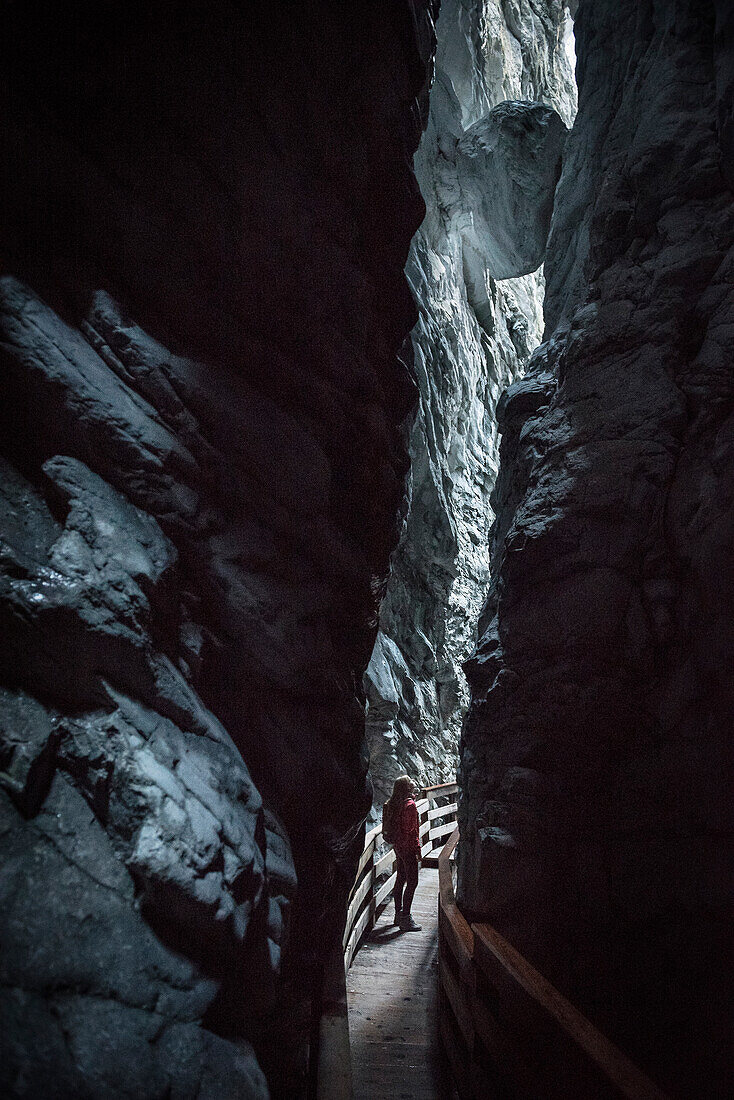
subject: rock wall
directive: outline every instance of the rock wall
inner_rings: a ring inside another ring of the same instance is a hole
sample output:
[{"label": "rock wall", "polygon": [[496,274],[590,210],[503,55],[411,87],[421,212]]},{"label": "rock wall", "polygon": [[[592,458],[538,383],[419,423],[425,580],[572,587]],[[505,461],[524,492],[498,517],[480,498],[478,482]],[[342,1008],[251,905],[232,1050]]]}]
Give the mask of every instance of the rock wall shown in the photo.
[{"label": "rock wall", "polygon": [[580,110],[566,147],[546,260],[545,340],[524,379],[512,385],[500,401],[501,469],[492,502],[498,516],[491,537],[491,589],[468,673],[473,695],[462,754],[460,900],[465,909],[487,916],[675,1096],[727,1096],[727,921],[730,812],[724,783],[733,705],[732,683],[734,375],[732,369],[734,226],[732,136],[733,23],[730,5],[689,0],[581,0],[576,21]]},{"label": "rock wall", "polygon": [[298,1095],[308,1004],[340,922],[369,803],[360,682],[374,642],[374,578],[386,574],[407,463],[400,427],[415,392],[397,353],[416,317],[403,271],[410,241],[424,211],[410,165],[422,126],[433,41],[432,7],[417,0],[367,5],[149,4],[102,2],[6,5],[2,16],[0,98],[3,275],[0,285],[0,680],[0,937],[2,941],[0,1090],[5,1096],[58,1097],[263,1096],[272,1091]]},{"label": "rock wall", "polygon": [[403,527],[380,608],[379,633],[366,678],[370,770],[378,805],[390,795],[394,778],[407,770],[421,785],[454,780],[468,691],[461,664],[474,648],[477,621],[488,587],[489,561],[486,533],[493,517],[490,496],[497,469],[496,402],[505,385],[521,374],[542,333],[543,274],[532,274],[542,265],[563,140],[575,110],[575,88],[569,39],[572,34],[568,8],[561,1],[443,0],[437,26],[436,78],[431,91],[429,122],[415,158],[416,175],[428,212],[412,243],[407,272],[420,315],[412,336],[412,360],[419,394],[417,411],[407,429],[411,464]]}]

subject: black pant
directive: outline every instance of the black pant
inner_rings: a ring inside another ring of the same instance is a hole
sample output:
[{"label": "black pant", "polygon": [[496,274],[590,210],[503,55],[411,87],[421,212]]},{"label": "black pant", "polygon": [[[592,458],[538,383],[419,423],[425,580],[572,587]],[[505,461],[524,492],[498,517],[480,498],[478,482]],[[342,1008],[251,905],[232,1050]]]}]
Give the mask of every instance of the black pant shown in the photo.
[{"label": "black pant", "polygon": [[393,893],[396,909],[402,912],[405,917],[410,915],[411,907],[418,880],[418,856],[410,853],[402,853],[396,849],[395,851],[396,859],[397,875]]}]

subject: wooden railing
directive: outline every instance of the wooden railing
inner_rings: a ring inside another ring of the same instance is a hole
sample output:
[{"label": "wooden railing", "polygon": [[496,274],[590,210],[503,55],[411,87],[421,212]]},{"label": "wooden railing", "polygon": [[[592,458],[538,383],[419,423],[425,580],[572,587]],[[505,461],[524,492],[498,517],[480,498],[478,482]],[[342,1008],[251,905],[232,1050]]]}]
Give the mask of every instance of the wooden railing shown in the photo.
[{"label": "wooden railing", "polygon": [[460,836],[457,827],[439,856],[439,1020],[441,1037],[461,1100],[492,1100],[499,1096],[530,1100],[598,1100],[625,1097],[629,1100],[665,1100],[663,1093],[525,960],[499,933],[486,923],[468,923],[456,905],[451,860]]},{"label": "wooden railing", "polygon": [[[396,878],[394,869],[395,857],[392,848],[385,850],[380,825],[367,832],[354,883],[349,896],[346,923],[342,943],[329,960],[325,969],[321,1000],[317,1015],[317,1039],[312,1049],[312,1065],[308,1096],[321,1100],[351,1100],[351,1069],[345,975],[364,935],[373,927],[381,910],[389,900]],[[458,787],[454,782],[423,789],[417,803],[419,818],[419,833],[422,843],[421,854],[424,864],[436,864],[446,836],[455,829]]]},{"label": "wooden railing", "polygon": [[[382,909],[389,901],[396,879],[394,850],[390,847],[385,851],[380,824],[367,833],[363,852],[359,862],[355,882],[348,900],[347,917],[343,939],[344,967],[348,970],[362,938],[374,925]],[[455,830],[458,786],[454,782],[423,789],[416,803],[419,816],[419,835],[421,842],[421,858],[425,864],[436,863],[446,837]]]},{"label": "wooden railing", "polygon": [[[456,784],[426,788],[417,803],[424,864],[437,861],[439,872],[439,1021],[441,1038],[460,1100],[495,1100],[500,1097],[528,1100],[667,1100],[662,1091],[553,987],[488,923],[468,923],[456,904],[453,876],[453,859],[460,835],[456,823]],[[319,1046],[314,1087],[310,1095],[322,1100],[348,1100],[352,1096],[345,976],[363,936],[373,927],[395,884],[394,853],[381,845],[381,826],[368,831],[349,902],[344,939],[327,966],[319,1030]]]}]

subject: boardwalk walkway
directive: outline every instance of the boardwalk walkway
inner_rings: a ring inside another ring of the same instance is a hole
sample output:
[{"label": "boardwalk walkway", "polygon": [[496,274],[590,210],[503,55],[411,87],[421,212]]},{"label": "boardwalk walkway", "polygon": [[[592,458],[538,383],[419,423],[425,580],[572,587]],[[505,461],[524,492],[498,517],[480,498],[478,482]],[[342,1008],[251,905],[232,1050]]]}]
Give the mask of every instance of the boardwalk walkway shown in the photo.
[{"label": "boardwalk walkway", "polygon": [[[469,923],[456,904],[451,863],[459,838],[455,803],[445,803],[456,791],[456,785],[427,788],[418,805],[424,859],[438,857],[439,872],[422,867],[413,909],[423,931],[403,934],[389,922],[392,906],[372,924],[394,881],[392,851],[380,853],[380,827],[368,831],[349,903],[343,942],[349,1029],[345,1027],[342,955],[335,956],[320,1024],[318,1097],[326,1100],[458,1100],[452,1079],[465,1097],[488,1096],[617,1097],[621,1100],[668,1100],[661,1090],[590,1022],[487,922]],[[439,881],[441,914],[440,967],[438,925]],[[451,1077],[444,1061],[444,1049],[451,1063]]]},{"label": "boardwalk walkway", "polygon": [[421,933],[400,933],[396,926],[388,924],[394,909],[391,902],[356,955],[347,976],[347,987],[354,1095],[356,1100],[450,1100],[452,1096],[438,1039],[438,930],[437,919],[438,871],[422,867],[412,913],[422,928]]}]

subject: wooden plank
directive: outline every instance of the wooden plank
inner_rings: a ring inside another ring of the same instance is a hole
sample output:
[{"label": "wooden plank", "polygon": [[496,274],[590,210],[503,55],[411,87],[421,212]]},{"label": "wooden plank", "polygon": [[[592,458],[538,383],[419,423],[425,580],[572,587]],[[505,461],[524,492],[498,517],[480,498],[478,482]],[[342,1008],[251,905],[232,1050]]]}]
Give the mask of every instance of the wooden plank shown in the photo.
[{"label": "wooden plank", "polygon": [[[399,967],[393,958],[393,947],[402,949],[406,934],[400,933],[396,926],[390,925],[389,918],[384,917],[375,927],[370,935],[362,944],[348,973],[348,978],[350,994],[355,991],[354,982],[361,981],[369,970],[370,987],[361,989],[360,997],[373,997],[379,995],[380,1003],[400,1005],[401,997],[395,1000],[393,996],[401,985],[409,984],[415,1000],[435,991],[435,973],[427,975],[422,972],[416,977],[418,959],[412,956]],[[376,950],[388,956],[390,961],[383,964],[376,963],[374,956]],[[420,933],[411,933],[412,938],[417,938]]]},{"label": "wooden plank", "polygon": [[357,946],[361,937],[369,925],[372,915],[372,905],[370,904],[365,909],[361,916],[356,921],[345,948],[345,968],[349,968]]},{"label": "wooden plank", "polygon": [[344,961],[345,969],[348,970],[351,966],[356,950],[357,945],[354,936],[351,936],[344,951]]},{"label": "wooden plank", "polygon": [[425,1052],[428,1035],[432,1030],[428,1017],[413,1017],[412,1010],[406,1011],[405,1007],[393,1009],[387,1016],[373,1008],[370,1014],[359,1015],[357,1009],[352,1002],[358,999],[354,994],[350,994],[350,1033],[353,1039],[355,1061],[379,1066],[394,1059],[395,1055],[392,1045],[413,1058],[422,1048]]},{"label": "wooden plank", "polygon": [[352,893],[353,893],[359,881],[361,875],[374,850],[374,841],[370,841],[365,847],[359,860],[355,877],[355,885],[352,889]]},{"label": "wooden plank", "polygon": [[429,833],[430,829],[430,823],[427,819],[426,821],[419,825],[419,838],[422,838]]},{"label": "wooden plank", "polygon": [[427,1100],[434,1095],[431,1089],[429,1071],[423,1066],[401,1063],[397,1065],[393,1061],[390,1065],[372,1066],[374,1065],[355,1066],[356,1100],[390,1100],[394,1098],[402,1100]]},{"label": "wooden plank", "polygon": [[391,871],[395,863],[395,853],[393,849],[390,849],[375,862],[374,869],[376,878],[386,871]]},{"label": "wooden plank", "polygon": [[[417,1027],[411,1032],[410,1041],[403,1041],[405,1018],[395,1019],[392,1029],[379,1028],[372,1020],[364,1021],[365,1027],[361,1028],[356,1020],[352,1028],[353,1033],[361,1051],[356,1057],[363,1065],[367,1063],[372,1067],[379,1067],[387,1065],[395,1065],[396,1061],[412,1063],[416,1068],[425,1070],[425,1046],[425,1024]],[[391,1044],[396,1048],[391,1050]]]},{"label": "wooden plank", "polygon": [[352,936],[353,935],[355,942],[358,942],[362,935],[368,928],[372,917],[371,907],[367,907],[355,923]]},{"label": "wooden plank", "polygon": [[429,830],[429,836],[431,840],[437,840],[453,832],[456,827],[456,823],[452,820]]},{"label": "wooden plank", "polygon": [[432,820],[443,817],[449,814],[456,814],[458,807],[458,803],[451,803],[444,806],[435,807],[430,810],[428,814],[428,820]]},{"label": "wooden plank", "polygon": [[443,990],[450,1005],[469,1052],[473,1048],[474,1030],[472,1015],[467,993],[456,979],[444,959],[440,958],[439,963],[439,979]]},{"label": "wooden plank", "polygon": [[[549,1042],[543,1044],[544,1059],[550,1050],[556,1055],[559,1064],[568,1063],[573,1047],[582,1052],[589,1066],[579,1068],[579,1072],[589,1069],[601,1088],[611,1085],[616,1094],[632,1100],[664,1100],[664,1093],[544,978],[495,930],[487,924],[474,924],[475,961],[505,1004],[513,997],[521,999],[521,1016],[527,1022],[527,1001],[539,1009],[535,1019],[546,1024],[546,1035],[550,1031]],[[558,1067],[549,1067],[549,1073],[554,1074]],[[541,1015],[546,1017],[544,1022],[537,1019]]]},{"label": "wooden plank", "polygon": [[461,1100],[472,1100],[472,1093],[469,1081],[469,1053],[463,1047],[457,1038],[457,1034],[451,1026],[448,1010],[444,1006],[443,1010],[439,1009],[439,1027],[442,1044],[448,1058],[454,1083]]},{"label": "wooden plank", "polygon": [[[538,1085],[537,1078],[523,1057],[519,1044],[512,1040],[506,1029],[489,1008],[484,997],[475,994],[471,995],[471,1008],[475,1037],[475,1054],[482,1046],[505,1079],[509,1079],[513,1085],[513,1092],[519,1097],[531,1097],[536,1093]],[[520,1044],[525,1039],[524,1035],[519,1038]]]},{"label": "wooden plank", "polygon": [[458,783],[453,782],[426,787],[422,789],[422,792],[426,797],[431,796],[449,795],[455,792],[458,793]]},{"label": "wooden plank", "polygon": [[428,855],[433,849],[433,845],[430,839],[421,847],[421,859]]},{"label": "wooden plank", "polygon": [[[457,826],[454,832],[446,843],[442,852],[444,873],[448,869],[449,878],[444,884],[445,887],[450,887],[450,892],[452,900],[454,894],[453,887],[453,883],[448,862],[457,847],[459,839],[459,828]],[[441,871],[439,871],[439,893],[441,893],[442,883]]]},{"label": "wooden plank", "polygon": [[365,850],[373,841],[377,843],[382,831],[382,827],[381,824],[374,827],[368,832],[366,833],[364,846]]},{"label": "wooden plank", "polygon": [[360,1017],[354,1009],[351,1013],[350,1034],[355,1048],[361,1048],[357,1057],[363,1063],[368,1061],[375,1065],[380,1063],[380,1051],[371,1050],[372,1044],[379,1044],[382,1048],[382,1053],[386,1061],[394,1057],[390,1049],[390,1044],[395,1044],[403,1051],[409,1051],[411,1055],[418,1052],[414,1048],[425,1049],[426,1033],[432,1031],[433,1019],[421,1016],[410,1018],[401,1009],[395,1009],[390,1013],[379,1011],[370,1016]]},{"label": "wooden plank", "polygon": [[[540,1097],[535,1093],[518,1091],[515,1087],[515,1082],[508,1081],[502,1074],[500,1069],[493,1062],[487,1063],[486,1059],[477,1062],[477,1049],[474,1050],[469,1070],[470,1090],[472,1100],[510,1100],[550,1100],[547,1096]],[[562,1100],[581,1100],[581,1098],[564,1096]]]},{"label": "wooden plank", "polygon": [[375,895],[375,905],[379,906],[383,901],[392,891],[396,881],[397,873],[394,872],[379,889]]},{"label": "wooden plank", "polygon": [[416,806],[419,816],[424,812],[429,809],[429,799],[421,799],[416,802]]},{"label": "wooden plank", "polygon": [[355,916],[359,910],[365,898],[370,892],[373,886],[373,876],[369,872],[364,878],[348,907],[345,929],[344,940],[348,939],[348,934],[351,930]]},{"label": "wooden plank", "polygon": [[462,980],[471,988],[474,982],[473,959],[473,938],[471,934],[471,930],[459,912],[451,913],[446,907],[442,907],[439,917],[439,924],[448,946],[460,969]]}]

